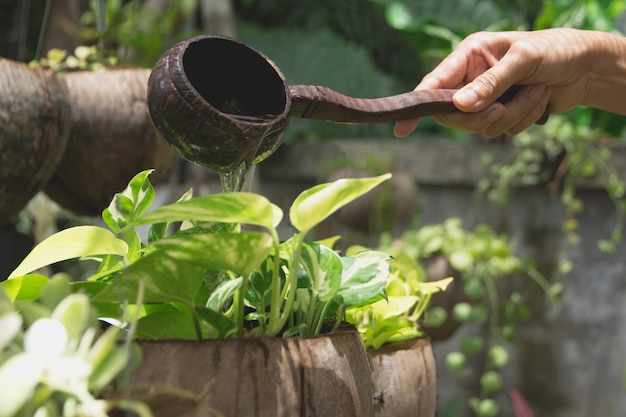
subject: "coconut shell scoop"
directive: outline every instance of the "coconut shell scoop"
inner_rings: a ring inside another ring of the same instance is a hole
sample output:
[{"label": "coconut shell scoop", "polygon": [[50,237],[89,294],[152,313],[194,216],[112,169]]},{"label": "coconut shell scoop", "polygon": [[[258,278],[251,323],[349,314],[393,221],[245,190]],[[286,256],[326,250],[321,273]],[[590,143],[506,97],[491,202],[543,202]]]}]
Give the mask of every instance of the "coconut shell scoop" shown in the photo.
[{"label": "coconut shell scoop", "polygon": [[[451,99],[457,90],[451,89],[414,91],[394,96],[370,99],[350,97],[325,87],[305,85],[288,86],[279,68],[266,55],[235,39],[214,35],[201,35],[178,43],[164,53],[152,71],[148,85],[148,106],[154,123],[171,147],[188,160],[221,172],[230,172],[245,164],[249,165],[257,163],[269,156],[279,145],[291,117],[315,119],[339,123],[384,123],[458,111]],[[522,86],[514,86],[500,98],[501,102],[509,101]]]}]

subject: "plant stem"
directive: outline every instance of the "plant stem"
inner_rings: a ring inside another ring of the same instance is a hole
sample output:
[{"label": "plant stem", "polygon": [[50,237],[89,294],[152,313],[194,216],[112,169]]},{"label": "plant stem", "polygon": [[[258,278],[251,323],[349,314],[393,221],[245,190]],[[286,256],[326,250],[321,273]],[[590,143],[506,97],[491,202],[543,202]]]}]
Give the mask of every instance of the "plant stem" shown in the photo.
[{"label": "plant stem", "polygon": [[310,298],[309,303],[308,309],[305,320],[306,320],[305,336],[312,335],[316,326],[318,316],[316,307],[318,303],[318,299],[317,294],[312,294]]},{"label": "plant stem", "polygon": [[249,279],[249,276],[242,276],[242,284],[235,292],[233,300],[233,307],[234,311],[233,318],[236,325],[236,336],[239,337],[243,335],[244,314],[245,304],[244,299],[247,283]]},{"label": "plant stem", "polygon": [[497,334],[499,338],[500,334],[499,329],[498,308],[500,304],[499,302],[499,298],[495,283],[491,277],[483,276],[483,281],[487,290],[487,294],[490,304],[491,313],[490,316],[490,325],[492,337]]},{"label": "plant stem", "polygon": [[137,327],[140,313],[144,298],[145,290],[145,280],[141,279],[138,284],[138,289],[136,303],[136,308],[132,318],[131,318],[125,341],[124,346],[128,349],[136,332]]},{"label": "plant stem", "polygon": [[328,308],[331,303],[330,301],[326,301],[324,305],[320,312],[315,318],[316,326],[314,332],[309,334],[309,336],[315,336],[320,334],[321,332],[324,321],[325,316]]},{"label": "plant stem", "polygon": [[422,297],[421,297],[413,313],[408,317],[412,321],[417,322],[419,319],[423,314],[430,303],[430,300],[432,296],[432,294],[428,294]]},{"label": "plant stem", "polygon": [[192,316],[194,327],[196,334],[198,340],[202,340],[203,336],[198,315],[193,304],[187,304],[187,305]]},{"label": "plant stem", "polygon": [[283,303],[282,300],[282,289],[280,285],[280,245],[276,230],[271,230],[274,243],[274,250],[275,254],[273,272],[271,286],[271,291],[270,314],[267,330],[265,334],[272,337],[279,333],[282,327],[283,326],[279,326],[280,322],[280,315]]},{"label": "plant stem", "polygon": [[297,281],[301,255],[302,246],[305,233],[301,233],[296,235],[294,251],[289,266],[289,273],[287,285],[288,289],[286,300],[283,311],[278,321],[277,326],[280,330],[284,326],[291,314],[297,288]]},{"label": "plant stem", "polygon": [[551,289],[551,285],[549,281],[536,269],[532,267],[526,267],[525,270],[526,274],[544,291],[553,307],[554,306],[558,306],[559,302],[556,298],[554,293]]},{"label": "plant stem", "polygon": [[331,331],[331,333],[336,331],[338,329],[342,322],[344,318],[345,306],[345,304],[340,304],[337,310],[337,318],[335,322]]}]

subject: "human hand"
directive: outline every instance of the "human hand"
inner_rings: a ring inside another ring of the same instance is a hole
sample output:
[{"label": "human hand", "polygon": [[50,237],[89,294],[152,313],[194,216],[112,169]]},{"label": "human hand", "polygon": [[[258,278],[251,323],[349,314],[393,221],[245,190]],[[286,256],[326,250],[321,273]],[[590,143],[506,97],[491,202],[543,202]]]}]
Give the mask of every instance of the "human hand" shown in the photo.
[{"label": "human hand", "polygon": [[[469,36],[425,78],[415,89],[428,89],[451,88],[460,89],[453,98],[454,104],[461,111],[434,117],[439,124],[469,133],[481,133],[487,137],[493,137],[502,133],[517,134],[539,120],[549,106],[550,113],[563,112],[583,103],[588,93],[589,69],[592,65],[588,51],[598,47],[594,42],[599,35],[594,32],[579,31],[571,29],[552,29],[532,32],[480,32]],[[419,119],[396,122],[394,133],[400,137],[408,135],[417,127]],[[511,101],[503,104],[495,101],[513,84],[524,85]]]}]

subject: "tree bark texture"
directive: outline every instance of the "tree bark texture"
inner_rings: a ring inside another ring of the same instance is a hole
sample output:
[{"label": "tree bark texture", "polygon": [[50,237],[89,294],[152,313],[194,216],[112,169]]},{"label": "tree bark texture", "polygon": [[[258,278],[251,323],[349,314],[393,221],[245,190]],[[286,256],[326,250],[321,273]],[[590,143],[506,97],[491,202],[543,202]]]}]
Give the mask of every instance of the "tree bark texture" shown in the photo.
[{"label": "tree bark texture", "polygon": [[65,83],[46,71],[39,69],[32,69],[22,63],[0,58],[0,223],[5,223],[18,213],[35,194],[48,182],[62,157],[67,144],[70,127],[70,109],[67,89]]},{"label": "tree bark texture", "polygon": [[374,401],[373,410],[375,417],[435,417],[437,405],[436,368],[434,355],[430,341],[425,338],[407,341],[389,344],[377,349],[368,349],[368,354],[372,370],[373,396]]},{"label": "tree bark texture", "polygon": [[150,341],[141,343],[143,358],[141,366],[132,376],[131,386],[156,389],[160,387],[189,391],[197,395],[203,392],[196,407],[183,416],[188,417],[205,417],[209,415],[220,415],[226,417],[329,417],[372,417],[372,408],[370,370],[366,354],[359,336],[355,330],[308,338],[274,338],[252,337],[228,340],[186,341]]},{"label": "tree bark texture", "polygon": [[149,115],[146,101],[147,91],[147,81],[150,73],[149,69],[104,69],[93,72],[75,72],[60,76],[67,84],[71,106],[71,131],[66,150],[57,170],[44,191],[61,206],[78,214],[96,216],[109,204],[115,193],[122,191],[133,176],[142,170],[153,168],[157,170],[151,179],[158,180],[166,175],[173,157],[173,152],[154,127]]}]

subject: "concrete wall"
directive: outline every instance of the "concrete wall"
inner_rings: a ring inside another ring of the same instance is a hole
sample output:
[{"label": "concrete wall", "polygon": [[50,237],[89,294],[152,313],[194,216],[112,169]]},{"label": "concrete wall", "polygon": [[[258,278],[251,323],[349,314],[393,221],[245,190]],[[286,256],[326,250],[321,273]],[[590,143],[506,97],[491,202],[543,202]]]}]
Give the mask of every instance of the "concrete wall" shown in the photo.
[{"label": "concrete wall", "polygon": [[[516,189],[506,207],[497,207],[473,196],[475,184],[487,173],[478,161],[482,152],[492,152],[497,160],[506,156],[511,150],[505,145],[478,143],[455,143],[439,139],[409,140],[391,139],[376,141],[343,140],[312,144],[303,143],[284,145],[271,157],[256,168],[257,191],[263,193],[287,212],[289,204],[299,192],[319,181],[325,165],[330,159],[342,156],[357,158],[366,153],[395,159],[396,167],[409,173],[419,186],[421,224],[438,223],[450,217],[461,217],[468,228],[480,223],[487,223],[499,233],[507,234],[515,245],[519,256],[532,256],[541,272],[548,277],[554,276],[561,255],[568,255],[574,263],[573,272],[558,278],[563,284],[562,304],[558,309],[547,305],[545,297],[530,280],[514,280],[502,283],[525,294],[532,309],[532,319],[519,325],[517,342],[510,345],[512,359],[505,373],[505,384],[520,389],[529,401],[537,417],[606,417],[626,415],[626,388],[623,381],[626,367],[626,245],[621,244],[613,255],[601,254],[596,245],[598,240],[608,236],[616,219],[615,210],[606,194],[601,190],[602,178],[581,184],[580,197],[586,207],[578,217],[581,243],[568,248],[562,231],[563,210],[558,200],[541,187]],[[445,407],[451,405],[457,397],[477,394],[475,382],[471,377],[461,382],[447,370],[443,362],[445,353],[457,346],[458,332],[452,340],[434,344],[438,360],[440,416],[445,417]],[[626,181],[626,149],[616,148],[612,153],[621,179]],[[352,239],[366,239],[334,223],[330,223],[324,233],[342,233]],[[500,399],[504,416],[513,416],[504,393]],[[398,226],[397,231],[411,226],[406,222]],[[455,416],[470,415],[457,412]]]}]

